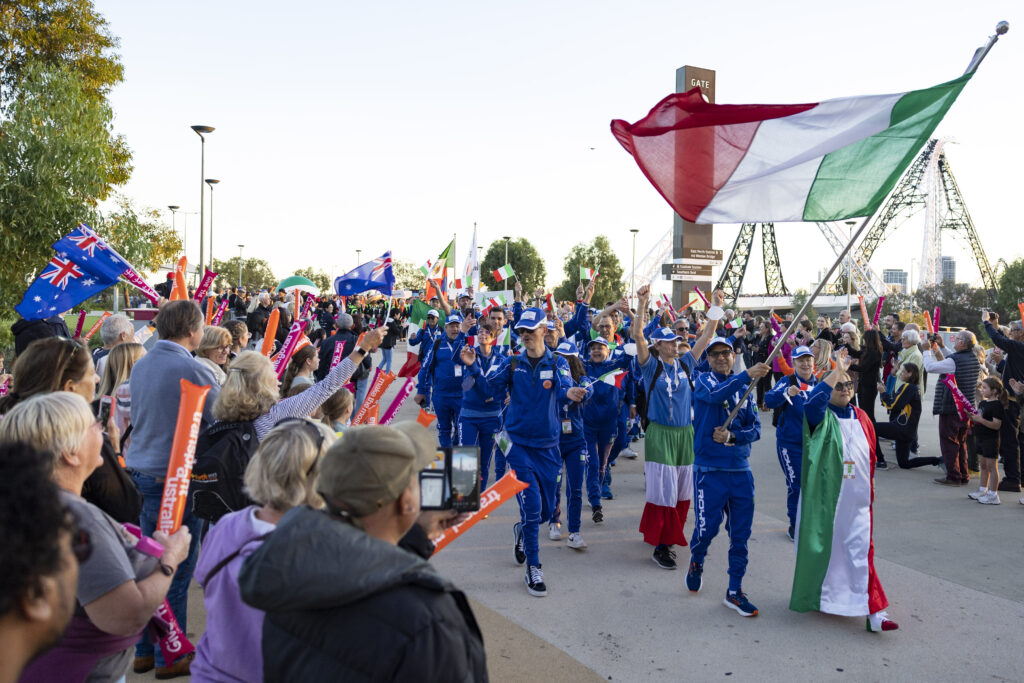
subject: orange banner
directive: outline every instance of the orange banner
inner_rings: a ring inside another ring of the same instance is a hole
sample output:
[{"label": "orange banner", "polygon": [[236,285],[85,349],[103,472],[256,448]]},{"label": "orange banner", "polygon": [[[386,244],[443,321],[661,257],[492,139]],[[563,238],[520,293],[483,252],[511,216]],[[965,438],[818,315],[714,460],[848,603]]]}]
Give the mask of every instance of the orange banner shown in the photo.
[{"label": "orange banner", "polygon": [[864,324],[864,329],[867,330],[871,328],[871,324],[865,304],[864,297],[860,295],[858,295],[859,304]]},{"label": "orange banner", "polygon": [[261,349],[261,354],[268,357],[273,353],[275,337],[280,317],[280,311],[275,307],[269,316],[267,322],[265,334]]},{"label": "orange banner", "polygon": [[930,313],[930,312],[926,310],[922,313],[924,314],[926,328],[928,333],[934,333],[934,330]]},{"label": "orange banner", "polygon": [[181,395],[174,435],[156,529],[172,535],[180,527],[188,500],[188,493],[197,442],[203,414],[203,409],[210,386],[198,386],[184,379],[180,379]]},{"label": "orange banner", "polygon": [[378,424],[379,414],[379,402],[375,402],[366,412],[366,416],[364,421],[366,425],[374,425]]},{"label": "orange banner", "polygon": [[182,300],[188,298],[188,293],[185,276],[187,271],[187,258],[183,255],[179,260],[176,266],[174,276],[174,284],[171,291],[170,300]]},{"label": "orange banner", "polygon": [[435,554],[519,492],[527,488],[528,484],[522,482],[516,478],[514,471],[509,470],[504,476],[490,487],[481,493],[479,510],[470,514],[466,521],[458,525],[445,530],[443,534],[435,540]]},{"label": "orange banner", "polygon": [[361,424],[365,422],[369,410],[378,403],[386,390],[395,379],[396,376],[391,372],[379,372],[374,381],[363,403],[352,420],[351,424]]},{"label": "orange banner", "polygon": [[111,313],[105,310],[100,317],[93,325],[89,330],[83,339],[86,341],[90,340],[93,335],[99,330],[102,324],[107,318],[111,316]]},{"label": "orange banner", "polygon": [[205,324],[208,326],[210,325],[216,308],[216,301],[215,297],[211,295],[207,300],[207,308],[205,320]]}]

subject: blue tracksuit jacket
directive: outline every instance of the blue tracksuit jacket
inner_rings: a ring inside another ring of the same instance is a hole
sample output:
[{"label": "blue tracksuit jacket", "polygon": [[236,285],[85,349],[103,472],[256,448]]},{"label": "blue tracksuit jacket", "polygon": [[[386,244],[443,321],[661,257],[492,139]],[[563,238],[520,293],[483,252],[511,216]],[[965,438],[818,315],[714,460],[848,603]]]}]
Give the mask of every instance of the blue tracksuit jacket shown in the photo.
[{"label": "blue tracksuit jacket", "polygon": [[418,351],[418,358],[421,364],[434,339],[443,332],[440,325],[433,327],[426,325],[420,328],[413,337],[409,340],[408,345],[411,346],[421,345]]},{"label": "blue tracksuit jacket", "polygon": [[[765,405],[771,409],[782,408],[779,425],[776,431],[776,440],[796,446],[796,453],[802,452],[802,428],[804,413],[804,407],[810,394],[810,389],[790,398],[792,405],[786,401],[785,395],[791,385],[790,377],[786,376],[779,380],[775,387],[765,395]],[[807,380],[797,377],[798,382],[809,385],[812,389],[819,381],[813,375]]]},{"label": "blue tracksuit jacket", "polygon": [[760,439],[760,423],[752,393],[747,399],[728,429],[737,437],[733,445],[714,443],[713,432],[715,428],[724,425],[729,413],[735,406],[751,380],[748,372],[727,376],[710,371],[697,373],[695,380],[694,402],[695,456],[694,466],[731,470],[749,470],[749,457],[752,443]]},{"label": "blue tracksuit jacket", "polygon": [[461,399],[463,393],[464,367],[458,357],[466,338],[460,333],[454,340],[450,340],[442,333],[439,344],[435,341],[429,343],[418,378],[417,391],[429,399],[432,393],[441,396]]}]

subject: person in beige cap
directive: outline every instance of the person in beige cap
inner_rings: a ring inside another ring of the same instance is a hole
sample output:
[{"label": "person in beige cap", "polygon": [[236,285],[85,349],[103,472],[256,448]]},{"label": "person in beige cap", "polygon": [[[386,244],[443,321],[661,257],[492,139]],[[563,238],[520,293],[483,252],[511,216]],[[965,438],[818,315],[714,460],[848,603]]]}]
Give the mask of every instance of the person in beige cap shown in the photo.
[{"label": "person in beige cap", "polygon": [[265,613],[262,647],[264,679],[314,681],[355,679],[483,681],[488,679],[482,637],[465,595],[426,562],[434,548],[430,538],[458,519],[450,512],[420,512],[419,472],[437,459],[437,449],[431,433],[414,421],[385,426],[353,427],[324,454],[316,488],[326,504],[323,512],[305,506],[291,509],[260,548],[245,561],[238,578],[243,601]]}]

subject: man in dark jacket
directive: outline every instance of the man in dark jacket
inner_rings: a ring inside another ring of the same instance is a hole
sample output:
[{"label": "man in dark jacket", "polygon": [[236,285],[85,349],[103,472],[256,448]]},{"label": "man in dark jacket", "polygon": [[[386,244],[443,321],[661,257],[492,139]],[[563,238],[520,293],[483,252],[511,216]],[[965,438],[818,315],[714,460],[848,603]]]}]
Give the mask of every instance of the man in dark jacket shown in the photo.
[{"label": "man in dark jacket", "polygon": [[425,557],[402,548],[399,541],[415,530],[420,511],[419,471],[433,461],[436,448],[429,432],[413,421],[389,426],[354,427],[323,456],[317,488],[327,504],[324,512],[301,506],[288,512],[260,548],[245,560],[239,575],[240,594],[246,603],[265,612],[262,645],[265,681],[389,680],[394,681],[488,681],[482,636],[465,596],[426,562],[433,544],[416,544]]},{"label": "man in dark jacket", "polygon": [[[338,329],[321,344],[319,351],[319,365],[314,375],[318,381],[322,380],[330,371],[334,352],[337,344],[345,344],[339,362],[353,352],[357,346],[358,337],[352,330],[353,320],[352,316],[346,313],[341,313],[337,319]],[[367,354],[350,379],[354,382],[366,379],[372,366],[372,361]]]},{"label": "man in dark jacket", "polygon": [[16,355],[22,353],[33,340],[57,336],[70,338],[71,334],[62,316],[56,315],[40,320],[28,320],[20,319],[11,326],[11,330],[14,337]]},{"label": "man in dark jacket", "polygon": [[253,339],[260,339],[264,338],[268,318],[273,309],[270,294],[262,293],[259,297],[259,303],[255,309],[247,315],[246,324]]}]

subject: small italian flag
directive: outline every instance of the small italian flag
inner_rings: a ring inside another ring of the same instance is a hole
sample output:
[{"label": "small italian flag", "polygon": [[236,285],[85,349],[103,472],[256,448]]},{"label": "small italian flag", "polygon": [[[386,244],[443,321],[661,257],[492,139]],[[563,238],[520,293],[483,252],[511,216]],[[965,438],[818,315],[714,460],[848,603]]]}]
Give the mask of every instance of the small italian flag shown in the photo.
[{"label": "small italian flag", "polygon": [[511,346],[511,333],[510,328],[506,327],[496,336],[495,344],[502,346]]},{"label": "small italian flag", "polygon": [[507,433],[504,429],[494,436],[496,436],[495,442],[500,451],[507,456],[512,445],[512,443]]},{"label": "small italian flag", "polygon": [[433,264],[432,260],[428,259],[424,265],[420,266],[419,270],[424,276],[428,275]]},{"label": "small italian flag", "polygon": [[598,270],[580,267],[580,280],[593,280],[598,274]]},{"label": "small italian flag", "polygon": [[496,270],[493,271],[493,275],[496,281],[500,282],[515,276],[515,272],[510,264],[505,264],[505,265]]},{"label": "small italian flag", "polygon": [[486,300],[486,306],[490,307],[503,308],[506,304],[506,300],[504,294],[500,294]]},{"label": "small italian flag", "polygon": [[463,289],[463,280],[459,278],[455,278],[453,281],[453,285],[455,289],[459,290]]},{"label": "small italian flag", "polygon": [[626,376],[627,371],[623,369],[618,369],[606,373],[597,378],[600,381],[614,386],[617,388],[621,388],[623,382]]}]

